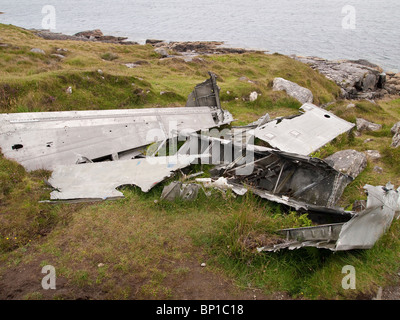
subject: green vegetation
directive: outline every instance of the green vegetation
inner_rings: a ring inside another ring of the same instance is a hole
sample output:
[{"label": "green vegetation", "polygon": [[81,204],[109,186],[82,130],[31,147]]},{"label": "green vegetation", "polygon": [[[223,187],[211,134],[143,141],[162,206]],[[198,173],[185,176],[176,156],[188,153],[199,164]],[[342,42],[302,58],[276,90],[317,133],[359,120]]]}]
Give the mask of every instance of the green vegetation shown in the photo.
[{"label": "green vegetation", "polygon": [[[190,203],[179,201],[168,203],[159,201],[162,189],[171,179],[144,194],[136,187],[122,187],[126,199],[99,203],[51,205],[37,201],[47,199],[50,191],[43,181],[50,176],[50,172],[40,171],[28,173],[18,164],[0,155],[0,275],[5,282],[9,273],[32,265],[36,268],[49,264],[56,267],[58,278],[65,278],[67,291],[62,297],[56,292],[50,297],[34,288],[23,293],[24,299],[77,298],[83,291],[88,298],[123,299],[168,299],[186,297],[175,289],[191,277],[192,265],[207,261],[207,272],[231,281],[240,289],[253,288],[266,295],[285,291],[291,298],[324,299],[343,299],[369,297],[376,292],[378,286],[395,284],[400,258],[399,221],[395,221],[390,229],[372,250],[336,253],[312,248],[274,253],[258,253],[256,247],[276,241],[275,231],[280,228],[310,226],[312,221],[281,206],[261,199],[251,194],[239,197],[213,190],[210,198],[201,192],[198,199]],[[250,123],[267,112],[273,117],[295,114],[300,104],[282,92],[272,92],[273,77],[283,77],[313,91],[316,105],[339,99],[339,87],[302,63],[278,54],[247,53],[240,55],[203,56],[188,63],[176,58],[160,60],[151,46],[43,40],[22,29],[11,26],[0,25],[1,42],[8,46],[0,46],[0,112],[23,112],[183,106],[194,86],[208,77],[208,69],[216,73],[221,91],[222,106],[233,114],[237,124]],[[368,166],[345,191],[339,204],[347,208],[357,199],[366,199],[362,187],[367,183],[376,185],[391,182],[396,186],[400,185],[399,149],[390,148],[391,139],[390,128],[400,117],[400,99],[373,104],[367,101],[354,102],[356,107],[348,109],[349,101],[336,101],[328,110],[353,123],[358,116],[383,125],[382,131],[364,133],[360,136],[342,135],[313,155],[323,158],[339,150],[350,148],[362,151],[372,149],[381,151],[382,158],[374,163],[369,161]],[[343,290],[341,286],[344,265],[353,265],[357,271],[357,290]],[[248,98],[252,91],[259,92],[259,98],[251,103]],[[42,48],[47,54],[30,53],[31,48]],[[204,169],[206,177],[209,166],[196,165],[192,170]],[[372,171],[377,164],[384,169],[382,175]],[[138,67],[128,68],[124,63],[135,63]],[[52,54],[64,54],[63,59]],[[72,87],[72,95],[65,90]]]}]

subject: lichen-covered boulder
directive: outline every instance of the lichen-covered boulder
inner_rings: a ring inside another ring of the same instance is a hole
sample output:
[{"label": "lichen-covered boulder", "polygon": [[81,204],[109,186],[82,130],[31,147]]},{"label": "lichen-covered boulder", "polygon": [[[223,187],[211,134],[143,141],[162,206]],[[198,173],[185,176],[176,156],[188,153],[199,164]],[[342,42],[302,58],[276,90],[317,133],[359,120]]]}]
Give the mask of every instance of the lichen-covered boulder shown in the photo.
[{"label": "lichen-covered boulder", "polygon": [[343,150],[336,153],[326,158],[325,161],[337,170],[350,176],[355,178],[364,170],[367,165],[367,156],[363,153],[354,150],[348,149],[350,150]]},{"label": "lichen-covered boulder", "polygon": [[313,103],[313,95],[312,93],[309,89],[302,87],[295,83],[284,79],[282,78],[275,78],[273,82],[273,90],[276,91],[286,91],[287,94],[292,97],[296,99],[303,104],[308,103]]}]

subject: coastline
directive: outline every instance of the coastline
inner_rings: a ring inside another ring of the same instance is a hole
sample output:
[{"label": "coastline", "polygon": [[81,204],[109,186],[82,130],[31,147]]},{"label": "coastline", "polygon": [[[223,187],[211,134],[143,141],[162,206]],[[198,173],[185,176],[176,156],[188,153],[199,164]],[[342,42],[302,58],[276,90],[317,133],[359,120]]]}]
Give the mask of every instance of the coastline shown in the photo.
[{"label": "coastline", "polygon": [[[386,72],[379,66],[363,59],[355,60],[344,59],[336,60],[330,60],[319,57],[312,56],[308,56],[286,55],[308,65],[313,69],[318,71],[330,80],[334,81],[341,89],[341,98],[346,99],[364,99],[369,100],[380,99],[400,94],[400,73]],[[120,37],[109,35],[104,35],[100,29],[90,30],[79,32],[74,35],[67,35],[60,33],[56,33],[46,30],[42,30],[30,29],[33,33],[42,38],[48,40],[62,40],[85,41],[99,42],[124,45],[151,45],[156,49],[153,50],[163,58],[183,58],[186,62],[190,62],[194,58],[201,55],[224,54],[239,54],[259,52],[267,54],[272,54],[267,50],[260,50],[231,47],[220,41],[174,41],[168,42],[164,40],[154,39],[146,39],[144,44],[133,41],[127,41],[128,37]]]}]

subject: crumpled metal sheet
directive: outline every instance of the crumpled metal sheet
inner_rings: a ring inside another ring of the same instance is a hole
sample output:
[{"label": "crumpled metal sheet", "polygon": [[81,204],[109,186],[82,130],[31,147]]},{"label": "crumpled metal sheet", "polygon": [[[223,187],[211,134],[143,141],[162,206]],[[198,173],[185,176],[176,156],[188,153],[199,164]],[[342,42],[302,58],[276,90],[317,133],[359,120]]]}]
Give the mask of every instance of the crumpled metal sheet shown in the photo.
[{"label": "crumpled metal sheet", "polygon": [[396,214],[400,213],[400,189],[394,190],[392,185],[389,184],[384,187],[367,185],[364,188],[368,194],[367,207],[362,212],[355,214],[348,222],[316,226],[312,227],[288,229],[278,231],[286,240],[282,243],[266,247],[258,248],[258,252],[265,251],[278,251],[282,249],[287,249],[291,250],[306,247],[313,247],[327,249],[334,251],[341,251],[359,249],[371,249],[374,245],[387,230],[390,226]]},{"label": "crumpled metal sheet", "polygon": [[192,92],[189,96],[185,107],[192,107],[205,106],[216,107],[221,110],[221,108],[219,95],[220,89],[218,86],[216,81],[217,77],[213,72],[209,72],[210,78],[203,82],[195,86],[194,90]]},{"label": "crumpled metal sheet", "polygon": [[55,165],[61,165],[74,164],[81,155],[93,160],[100,159],[114,154],[123,156],[127,151],[159,141],[174,137],[174,132],[190,128],[195,131],[215,127],[229,122],[224,121],[215,120],[214,110],[208,107],[194,107],[192,108],[164,108],[93,111],[77,111],[6,114],[0,114],[0,146],[4,155],[8,158],[16,160],[28,170],[45,169],[53,169]]},{"label": "crumpled metal sheet", "polygon": [[344,189],[353,179],[347,175],[336,170],[324,161],[320,159],[288,153],[277,150],[272,150],[268,151],[255,153],[255,161],[245,165],[253,170],[249,174],[241,175],[235,173],[235,167],[227,171],[224,175],[229,178],[229,183],[235,184],[245,184],[255,194],[268,200],[284,204],[292,207],[298,210],[308,211],[309,210],[346,215],[343,209],[335,207],[337,201],[343,193]]},{"label": "crumpled metal sheet", "polygon": [[330,215],[334,216],[342,221],[346,221],[351,218],[351,214],[343,209],[335,206],[344,189],[353,179],[349,176],[338,171],[321,159],[298,155],[268,148],[235,141],[235,136],[230,140],[195,134],[190,134],[188,140],[178,153],[183,154],[190,154],[191,150],[203,154],[202,163],[210,163],[218,166],[210,172],[216,177],[223,177],[228,179],[228,183],[241,193],[243,186],[257,195],[268,200],[286,205],[301,211],[311,211],[325,215]]},{"label": "crumpled metal sheet", "polygon": [[384,187],[375,187],[367,184],[364,188],[368,194],[366,209],[356,215],[348,222],[344,224],[338,239],[336,246],[336,251],[355,249],[370,249],[375,243],[387,230],[390,226],[396,213],[400,211],[399,196],[400,187],[398,190],[394,190],[392,185],[389,184]]},{"label": "crumpled metal sheet", "polygon": [[103,162],[99,163],[88,163],[65,166],[56,166],[48,182],[55,190],[50,195],[52,200],[91,199],[110,199],[123,197],[122,193],[115,188],[125,185],[136,185],[144,192],[148,191],[167,177],[171,176],[173,172],[190,165],[199,155],[177,155],[166,157],[150,157],[139,159]]},{"label": "crumpled metal sheet", "polygon": [[286,152],[295,153],[301,155],[308,155],[319,149],[339,135],[352,129],[355,125],[344,120],[327,111],[312,104],[306,103],[300,108],[304,113],[297,116],[285,118],[275,119],[264,124],[258,127],[254,130],[255,137],[265,141],[273,147]]},{"label": "crumpled metal sheet", "polygon": [[174,137],[182,130],[200,131],[231,123],[234,119],[229,112],[221,109],[218,95],[214,88],[217,87],[215,75],[210,73],[211,78],[206,81],[207,85],[201,85],[197,86],[203,95],[210,98],[196,100],[195,104],[182,108],[154,108],[109,110],[47,112],[0,114],[0,145],[2,152],[7,158],[15,160],[29,170],[45,169],[51,170],[58,165],[69,165],[74,164],[83,156],[94,162],[108,160],[131,159],[142,152],[138,149],[154,142],[164,141]]}]

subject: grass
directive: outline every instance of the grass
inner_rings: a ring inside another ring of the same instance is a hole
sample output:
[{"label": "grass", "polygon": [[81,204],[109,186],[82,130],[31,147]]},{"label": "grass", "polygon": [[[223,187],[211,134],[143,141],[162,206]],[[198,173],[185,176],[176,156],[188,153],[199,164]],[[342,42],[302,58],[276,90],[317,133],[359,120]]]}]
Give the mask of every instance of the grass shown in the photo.
[{"label": "grass", "polygon": [[[371,250],[336,253],[312,248],[274,253],[258,253],[256,247],[277,241],[276,229],[312,225],[307,216],[300,216],[279,205],[261,199],[250,194],[235,198],[230,193],[223,195],[214,189],[210,198],[202,192],[194,202],[175,201],[171,203],[159,201],[162,189],[171,179],[145,193],[134,187],[122,187],[125,199],[109,202],[51,206],[37,201],[48,198],[49,191],[43,181],[51,173],[42,171],[28,173],[18,164],[0,155],[0,275],[6,275],[9,270],[34,264],[55,266],[59,277],[65,278],[70,289],[69,298],[74,298],[79,291],[95,299],[100,291],[105,299],[172,299],[177,297],[174,286],[192,273],[187,261],[206,261],[208,270],[232,280],[238,288],[256,288],[266,294],[285,292],[294,298],[323,299],[348,299],[371,296],[379,286],[394,285],[400,259],[399,222],[395,221],[389,230]],[[399,149],[391,148],[390,127],[400,119],[400,99],[380,101],[376,104],[366,101],[355,101],[355,108],[345,108],[351,102],[338,100],[340,90],[335,84],[302,63],[278,54],[268,55],[259,53],[205,56],[187,63],[177,58],[160,60],[150,46],[43,40],[20,28],[0,24],[1,41],[9,46],[0,47],[0,112],[23,112],[184,106],[186,98],[196,84],[205,80],[209,69],[217,74],[222,106],[233,114],[237,125],[251,122],[268,112],[273,117],[295,114],[301,105],[283,92],[272,92],[272,82],[275,77],[283,77],[310,89],[317,105],[336,100],[328,110],[353,123],[360,117],[384,125],[379,132],[365,132],[360,136],[343,134],[313,155],[323,158],[339,150],[351,148],[362,152],[371,149],[378,150],[383,157],[376,162],[368,161],[367,167],[346,189],[339,204],[348,208],[356,200],[366,198],[362,187],[366,184],[382,185],[390,181],[396,186],[400,185]],[[345,290],[341,288],[342,268],[346,265],[355,266],[357,273],[357,290]],[[24,294],[25,299],[47,299],[36,289]],[[209,166],[197,165],[189,168],[194,171],[204,170],[207,177]],[[30,48],[42,48],[46,55],[30,53]],[[253,103],[248,98],[254,90],[260,95]],[[376,174],[373,166],[383,167],[383,174]],[[137,67],[129,69],[123,63],[136,63]],[[62,59],[51,55],[60,52],[66,57]],[[72,87],[72,95],[65,92],[68,87]]]}]

